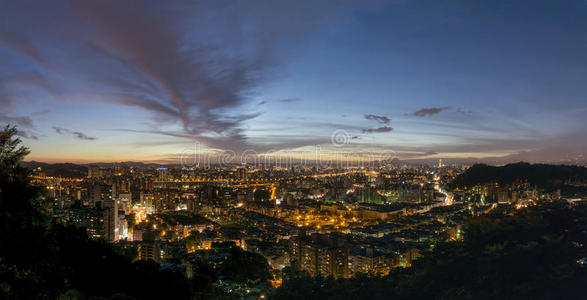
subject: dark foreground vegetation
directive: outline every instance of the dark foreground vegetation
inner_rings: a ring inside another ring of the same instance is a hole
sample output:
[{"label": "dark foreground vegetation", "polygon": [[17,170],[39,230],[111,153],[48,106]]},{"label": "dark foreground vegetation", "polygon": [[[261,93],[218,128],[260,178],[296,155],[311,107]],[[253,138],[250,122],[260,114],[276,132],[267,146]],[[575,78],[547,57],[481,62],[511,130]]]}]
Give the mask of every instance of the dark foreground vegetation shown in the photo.
[{"label": "dark foreground vegetation", "polygon": [[157,263],[143,261],[131,262],[130,258],[116,253],[107,243],[89,239],[84,230],[55,224],[43,212],[44,205],[42,191],[28,183],[28,171],[17,164],[29,153],[14,136],[17,131],[13,128],[8,128],[0,133],[0,299],[72,299],[98,297],[157,299],[190,299],[192,292],[191,284],[182,274],[171,271],[161,271]]}]

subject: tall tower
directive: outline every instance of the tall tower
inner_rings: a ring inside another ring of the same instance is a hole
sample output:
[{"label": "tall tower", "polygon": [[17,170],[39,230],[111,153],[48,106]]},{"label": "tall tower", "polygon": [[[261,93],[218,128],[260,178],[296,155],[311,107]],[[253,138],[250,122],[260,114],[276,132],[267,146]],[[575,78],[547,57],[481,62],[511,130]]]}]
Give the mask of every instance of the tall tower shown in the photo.
[{"label": "tall tower", "polygon": [[118,241],[118,206],[116,201],[112,199],[102,202],[103,212],[103,216],[104,224],[103,222],[104,230],[104,238],[109,242],[114,242]]}]

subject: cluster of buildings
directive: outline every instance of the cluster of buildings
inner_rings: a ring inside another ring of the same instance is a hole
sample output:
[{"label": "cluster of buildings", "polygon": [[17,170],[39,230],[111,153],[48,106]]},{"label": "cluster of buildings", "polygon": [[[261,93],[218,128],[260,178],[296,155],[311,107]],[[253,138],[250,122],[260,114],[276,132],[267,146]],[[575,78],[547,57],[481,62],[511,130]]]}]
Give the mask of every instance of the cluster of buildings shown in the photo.
[{"label": "cluster of buildings", "polygon": [[552,191],[546,191],[535,186],[531,185],[528,182],[522,181],[514,184],[502,185],[498,183],[493,183],[479,184],[469,187],[458,188],[453,191],[457,199],[466,202],[477,203],[475,202],[483,203],[512,204],[521,207],[530,205],[538,200],[554,200],[561,199],[561,190],[557,189]]},{"label": "cluster of buildings", "polygon": [[374,276],[380,276],[387,275],[393,268],[410,266],[413,260],[417,259],[420,255],[420,251],[418,248],[406,245],[402,245],[392,251],[380,252],[369,246],[365,246],[350,242],[343,236],[316,234],[309,236],[297,236],[291,239],[289,244],[290,262],[293,269],[305,271],[312,276],[318,275],[326,277],[330,276],[334,278],[348,278],[358,274],[362,274]]},{"label": "cluster of buildings", "polygon": [[65,223],[85,228],[91,237],[136,249],[136,259],[147,259],[159,262],[180,261],[190,270],[190,260],[208,260],[230,245],[263,255],[277,273],[284,270],[305,272],[313,276],[347,278],[360,274],[382,276],[397,268],[410,266],[422,253],[441,241],[461,239],[461,227],[467,217],[487,212],[494,203],[516,203],[541,196],[540,192],[520,185],[515,187],[481,186],[447,192],[446,185],[461,169],[444,166],[432,167],[381,166],[370,168],[353,167],[342,169],[307,167],[292,168],[236,166],[229,168],[132,167],[122,165],[113,167],[89,166],[86,178],[67,178],[47,177],[38,169],[33,175],[33,182],[46,186],[49,198],[53,199],[50,210],[55,218]]}]

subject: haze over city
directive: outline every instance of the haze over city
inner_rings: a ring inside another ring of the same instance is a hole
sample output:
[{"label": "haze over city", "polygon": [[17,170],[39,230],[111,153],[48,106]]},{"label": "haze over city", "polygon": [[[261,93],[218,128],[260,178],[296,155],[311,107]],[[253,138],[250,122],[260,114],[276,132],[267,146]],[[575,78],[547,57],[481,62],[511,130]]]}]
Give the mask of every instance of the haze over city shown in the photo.
[{"label": "haze over city", "polygon": [[388,154],[403,160],[439,160],[499,162],[514,161],[584,163],[587,146],[586,126],[587,62],[587,3],[583,1],[346,1],[147,1],[139,3],[124,1],[0,1],[0,122],[18,125],[19,134],[33,152],[26,159],[48,162],[85,162],[140,161],[173,163],[196,143],[202,153],[213,153],[250,151],[261,154],[283,151],[311,154],[317,146],[322,150]]}]

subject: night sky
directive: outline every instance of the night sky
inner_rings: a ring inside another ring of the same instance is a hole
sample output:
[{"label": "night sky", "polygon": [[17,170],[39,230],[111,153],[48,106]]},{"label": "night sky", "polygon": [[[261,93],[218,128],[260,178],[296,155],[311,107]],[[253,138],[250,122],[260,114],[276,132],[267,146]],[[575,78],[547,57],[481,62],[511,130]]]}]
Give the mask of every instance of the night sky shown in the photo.
[{"label": "night sky", "polygon": [[[587,150],[587,1],[355,1],[135,1],[24,1],[0,0],[0,122],[17,125],[24,142],[33,151],[27,159],[51,162],[142,161],[170,162],[196,142],[202,151],[215,153],[224,151],[266,153],[278,151],[310,152],[314,149],[353,151],[357,153],[392,153],[401,159],[478,158],[506,157],[534,161],[556,161],[581,157]],[[343,134],[344,145],[332,145],[332,134]]]}]

